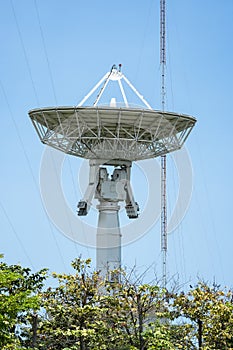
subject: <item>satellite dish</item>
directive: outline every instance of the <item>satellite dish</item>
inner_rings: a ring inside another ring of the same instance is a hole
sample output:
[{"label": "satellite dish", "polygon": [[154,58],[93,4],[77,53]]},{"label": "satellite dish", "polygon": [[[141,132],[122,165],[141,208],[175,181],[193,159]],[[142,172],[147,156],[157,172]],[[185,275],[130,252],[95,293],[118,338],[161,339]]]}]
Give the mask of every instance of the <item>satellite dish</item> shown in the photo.
[{"label": "satellite dish", "polygon": [[[109,271],[121,266],[121,237],[118,213],[120,208],[119,202],[124,200],[127,214],[130,219],[136,219],[139,214],[139,207],[134,198],[130,182],[131,162],[140,160],[154,158],[172,152],[181,148],[196,122],[194,117],[182,114],[153,110],[149,104],[124,75],[121,70],[121,66],[113,65],[112,69],[108,72],[102,78],[77,106],[69,107],[49,107],[30,110],[29,115],[41,141],[45,144],[68,154],[90,160],[89,184],[83,198],[78,204],[78,216],[87,215],[94,197],[100,201],[97,207],[99,211],[99,217],[97,233],[97,269],[101,270],[103,275],[107,275]],[[109,105],[99,105],[100,100],[110,81],[118,84],[124,102],[118,103],[113,96]],[[122,82],[128,85],[141,101],[144,106],[136,107],[129,104]],[[84,106],[84,104],[99,87],[97,98],[92,106]],[[106,165],[111,165],[115,168],[111,177],[107,172]]]},{"label": "satellite dish", "polygon": [[36,109],[29,111],[29,115],[37,131],[42,142],[45,144],[69,154],[88,159],[117,159],[134,161],[157,157],[181,148],[194,125],[196,121],[193,117],[185,115],[168,112],[163,112],[150,109],[135,108],[129,107],[110,107],[92,106],[90,107],[54,107]]}]

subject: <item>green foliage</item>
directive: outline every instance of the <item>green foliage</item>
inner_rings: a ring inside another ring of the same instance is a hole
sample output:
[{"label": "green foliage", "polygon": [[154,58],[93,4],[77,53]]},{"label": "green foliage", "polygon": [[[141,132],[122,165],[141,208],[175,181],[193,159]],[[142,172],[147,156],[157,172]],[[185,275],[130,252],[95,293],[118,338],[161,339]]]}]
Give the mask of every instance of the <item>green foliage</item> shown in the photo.
[{"label": "green foliage", "polygon": [[146,284],[140,284],[131,280],[123,270],[121,273],[121,283],[114,283],[107,281],[105,283],[106,290],[104,298],[105,302],[104,306],[109,311],[106,317],[106,322],[113,325],[120,332],[119,336],[124,340],[124,344],[139,349],[146,349],[147,342],[148,340],[144,332],[145,325],[154,320],[158,323],[159,319],[164,317],[166,310],[164,302],[165,298],[164,291],[157,286]]},{"label": "green foliage", "polygon": [[38,337],[42,346],[46,349],[85,349],[88,344],[93,344],[98,343],[102,327],[102,323],[100,315],[101,311],[98,306],[98,297],[101,286],[101,280],[97,272],[91,272],[90,259],[84,261],[78,258],[71,264],[75,270],[75,274],[58,274],[54,273],[53,277],[58,280],[59,284],[55,289],[50,288],[42,294],[43,306],[46,312],[45,317],[39,326],[38,333]]},{"label": "green foliage", "polygon": [[191,288],[186,294],[182,293],[176,296],[174,301],[174,305],[178,313],[175,317],[186,317],[193,326],[194,331],[193,334],[194,340],[193,342],[198,344],[198,348],[209,350],[210,349],[229,349],[233,348],[233,307],[232,300],[233,296],[231,291],[225,291],[220,289],[219,286],[214,285],[211,287],[207,284],[200,281],[195,288]]},{"label": "green foliage", "polygon": [[31,310],[38,310],[40,307],[40,300],[37,293],[42,287],[45,276],[46,270],[42,270],[37,273],[32,274],[29,268],[23,268],[19,265],[8,265],[2,261],[0,264],[0,345],[1,349],[24,349],[20,346],[20,342],[19,340],[22,328],[21,327],[27,323],[25,317]]},{"label": "green foliage", "polygon": [[145,338],[146,348],[148,350],[165,350],[163,349],[169,350],[173,350],[177,349],[174,345],[171,340],[170,330],[170,326],[169,324],[157,323],[155,322],[150,325],[145,327],[143,334],[144,340]]},{"label": "green foliage", "polygon": [[33,274],[29,269],[16,265],[9,266],[4,263],[0,263],[0,348],[4,350],[104,350],[162,350],[189,349],[216,350],[233,349],[233,295],[231,290],[223,290],[218,286],[200,282],[185,293],[169,293],[155,284],[145,284],[123,271],[112,271],[112,276],[116,277],[110,281],[103,279],[98,272],[91,270],[91,259],[83,260],[79,258],[72,262],[74,274],[52,274],[58,285],[42,292],[43,283],[46,276],[46,269]]},{"label": "green foliage", "polygon": [[[128,350],[137,349],[153,349],[161,340],[162,346],[169,343],[169,337],[166,337],[164,330],[159,321],[168,311],[164,305],[165,293],[157,286],[146,284],[141,284],[130,281],[124,271],[112,271],[113,276],[121,276],[121,283],[115,278],[111,283],[108,279],[104,280],[100,277],[99,272],[91,272],[90,260],[85,260],[77,259],[71,264],[75,270],[75,274],[53,274],[59,283],[58,287],[52,289],[50,288],[43,293],[43,306],[46,311],[46,316],[41,323],[38,329],[38,347],[42,349],[91,349],[95,350],[102,349]],[[145,327],[150,321],[151,326],[145,332]],[[157,320],[154,324],[152,320]],[[150,336],[153,332],[154,336]]]}]

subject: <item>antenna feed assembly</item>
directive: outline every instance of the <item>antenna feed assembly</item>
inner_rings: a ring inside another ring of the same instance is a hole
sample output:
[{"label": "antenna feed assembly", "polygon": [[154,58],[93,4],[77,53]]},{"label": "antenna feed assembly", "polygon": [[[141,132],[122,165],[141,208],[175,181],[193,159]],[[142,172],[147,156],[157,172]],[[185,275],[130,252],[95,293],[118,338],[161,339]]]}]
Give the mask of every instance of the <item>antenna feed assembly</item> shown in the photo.
[{"label": "antenna feed assembly", "polygon": [[120,63],[118,66],[114,64],[111,69],[109,79],[110,77],[110,80],[114,81],[119,80],[123,78],[123,75],[121,71],[122,66]]}]

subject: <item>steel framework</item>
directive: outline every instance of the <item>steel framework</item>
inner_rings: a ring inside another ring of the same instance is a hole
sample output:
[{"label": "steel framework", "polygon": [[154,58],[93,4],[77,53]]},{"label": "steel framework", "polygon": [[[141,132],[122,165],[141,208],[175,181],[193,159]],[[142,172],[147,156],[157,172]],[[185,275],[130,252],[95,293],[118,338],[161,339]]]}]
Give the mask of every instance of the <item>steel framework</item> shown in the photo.
[{"label": "steel framework", "polygon": [[124,159],[132,161],[153,158],[176,150],[181,148],[195,123],[195,118],[185,115],[152,110],[125,108],[98,107],[59,107],[55,108],[47,108],[30,110],[29,115],[40,138],[43,143],[60,150],[68,154],[88,159]]},{"label": "steel framework", "polygon": [[[166,182],[167,174],[166,172],[167,164],[166,154],[161,156],[161,240],[162,262],[162,275],[163,287],[166,288],[167,280],[167,186]],[[166,4],[165,0],[160,0],[160,54],[161,76],[161,99],[162,111],[166,110],[165,109],[166,85],[165,82],[166,60]]]}]

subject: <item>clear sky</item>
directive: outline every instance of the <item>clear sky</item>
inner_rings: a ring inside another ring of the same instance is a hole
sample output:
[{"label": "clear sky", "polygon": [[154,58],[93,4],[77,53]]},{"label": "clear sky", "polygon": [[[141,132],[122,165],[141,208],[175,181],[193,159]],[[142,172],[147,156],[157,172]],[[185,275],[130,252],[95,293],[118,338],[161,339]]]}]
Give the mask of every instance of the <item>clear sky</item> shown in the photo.
[{"label": "clear sky", "polygon": [[[97,82],[114,64],[122,63],[123,72],[155,109],[160,109],[159,16],[159,0],[128,1],[60,0],[1,0],[0,5],[0,40],[1,44],[0,67],[1,142],[0,159],[1,164],[0,203],[1,242],[0,249],[8,263],[20,263],[35,270],[44,267],[56,272],[69,271],[70,261],[80,254],[85,258],[90,256],[95,264],[95,249],[73,242],[58,230],[47,215],[42,202],[39,183],[41,162],[45,146],[41,144],[28,116],[28,110],[38,107],[76,105]],[[233,168],[232,164],[233,128],[232,104],[233,58],[232,38],[233,34],[233,0],[216,1],[186,0],[167,1],[167,82],[166,109],[195,116],[198,121],[185,145],[191,160],[193,171],[193,190],[190,204],[181,225],[168,236],[168,275],[179,277],[180,283],[196,280],[197,276],[232,287],[232,257],[233,235],[232,222]],[[123,265],[130,266],[137,265],[142,271],[150,265],[161,276],[160,227],[158,220],[153,227],[139,239],[123,248]],[[81,196],[78,183],[80,171],[84,166],[82,159],[65,157],[63,170],[61,175],[64,194],[73,213]],[[159,163],[151,159],[149,175],[145,175],[139,170],[140,164],[134,166],[133,185],[136,198],[143,208],[146,201],[148,188],[146,178],[153,178],[153,166],[158,167]],[[173,157],[168,156],[168,212],[170,217],[175,204],[179,183]],[[98,220],[94,211],[87,220],[94,226]],[[85,236],[85,226],[77,225],[81,235]],[[154,198],[155,208],[159,203],[159,193]],[[123,212],[121,218],[122,223],[127,221]],[[158,181],[156,173],[153,180]]]}]

